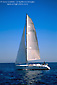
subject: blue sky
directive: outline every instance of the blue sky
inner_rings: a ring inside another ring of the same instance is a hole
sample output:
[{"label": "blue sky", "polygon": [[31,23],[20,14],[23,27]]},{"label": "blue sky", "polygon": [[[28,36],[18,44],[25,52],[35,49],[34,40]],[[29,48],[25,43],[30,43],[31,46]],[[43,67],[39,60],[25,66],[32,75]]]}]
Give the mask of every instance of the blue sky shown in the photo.
[{"label": "blue sky", "polygon": [[38,39],[39,44],[40,54],[41,59],[39,61],[55,62],[57,62],[57,51],[56,53],[57,47],[57,0],[34,0],[35,2],[34,4],[24,5],[26,6],[22,5],[24,6],[16,5],[18,6],[12,5],[14,6],[10,5],[2,4],[0,2],[0,63],[4,63],[15,62],[17,54],[17,53],[19,46],[23,30],[26,20],[26,13],[31,17],[35,27]]}]

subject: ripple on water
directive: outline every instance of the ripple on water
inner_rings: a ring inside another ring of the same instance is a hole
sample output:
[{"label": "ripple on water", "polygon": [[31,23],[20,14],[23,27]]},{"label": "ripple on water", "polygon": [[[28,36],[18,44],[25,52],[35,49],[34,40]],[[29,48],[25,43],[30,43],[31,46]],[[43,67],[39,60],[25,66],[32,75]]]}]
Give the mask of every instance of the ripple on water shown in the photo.
[{"label": "ripple on water", "polygon": [[[36,71],[34,70],[34,71],[17,71],[15,70],[14,65],[12,66],[12,64],[10,64],[11,66],[9,66],[9,64],[8,64],[8,69],[6,69],[7,67],[5,64],[4,67],[2,68],[2,71],[0,66],[0,85],[11,85],[11,84],[14,85],[15,84],[15,85],[20,85],[20,84],[23,84],[23,85],[25,84],[25,85],[52,85],[53,84],[53,85],[56,85],[57,84],[57,69],[55,68],[57,66],[57,64],[56,64],[53,66],[53,64],[50,64],[51,70],[48,71]],[[12,69],[14,69],[14,70],[10,70],[11,68],[10,67],[12,67]],[[54,68],[56,69],[54,70]],[[5,70],[4,70],[5,67]],[[56,66],[54,67],[54,66]],[[52,66],[53,66],[53,67]]]}]

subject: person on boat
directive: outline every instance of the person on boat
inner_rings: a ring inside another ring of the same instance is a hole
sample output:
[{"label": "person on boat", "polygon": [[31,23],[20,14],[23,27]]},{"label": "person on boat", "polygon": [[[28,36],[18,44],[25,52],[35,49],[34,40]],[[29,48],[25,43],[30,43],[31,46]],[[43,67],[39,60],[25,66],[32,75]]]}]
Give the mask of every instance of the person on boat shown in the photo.
[{"label": "person on boat", "polygon": [[44,64],[45,66],[45,62],[44,60]]},{"label": "person on boat", "polygon": [[44,62],[46,61],[44,61],[43,65],[49,65]]},{"label": "person on boat", "polygon": [[44,66],[45,64],[45,60],[43,64]]}]

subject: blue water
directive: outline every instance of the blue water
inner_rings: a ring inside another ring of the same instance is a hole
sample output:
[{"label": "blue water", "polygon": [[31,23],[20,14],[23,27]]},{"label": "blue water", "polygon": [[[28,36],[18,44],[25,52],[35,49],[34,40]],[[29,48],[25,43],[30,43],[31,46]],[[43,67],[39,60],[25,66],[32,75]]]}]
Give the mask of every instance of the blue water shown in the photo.
[{"label": "blue water", "polygon": [[17,71],[15,68],[15,64],[13,63],[9,64],[11,63],[0,63],[0,85],[25,85],[23,84],[28,85],[57,85],[57,63],[48,63],[51,68],[50,70],[35,70],[27,71],[29,70],[25,71],[21,71],[23,70]]}]

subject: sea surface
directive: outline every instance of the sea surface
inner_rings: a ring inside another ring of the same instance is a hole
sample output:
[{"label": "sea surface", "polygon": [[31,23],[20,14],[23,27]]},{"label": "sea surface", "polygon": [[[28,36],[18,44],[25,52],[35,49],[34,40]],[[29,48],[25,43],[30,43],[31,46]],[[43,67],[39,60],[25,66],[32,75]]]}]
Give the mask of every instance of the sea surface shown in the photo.
[{"label": "sea surface", "polygon": [[55,63],[50,63],[52,62],[48,63],[51,68],[50,70],[25,70],[27,71],[21,70],[16,70],[15,64],[13,63],[0,63],[0,85],[57,85],[57,63],[53,62]]}]

